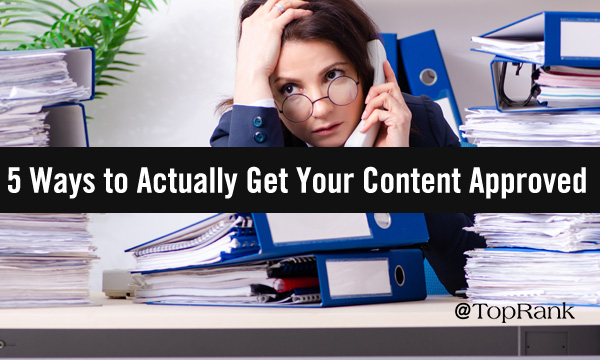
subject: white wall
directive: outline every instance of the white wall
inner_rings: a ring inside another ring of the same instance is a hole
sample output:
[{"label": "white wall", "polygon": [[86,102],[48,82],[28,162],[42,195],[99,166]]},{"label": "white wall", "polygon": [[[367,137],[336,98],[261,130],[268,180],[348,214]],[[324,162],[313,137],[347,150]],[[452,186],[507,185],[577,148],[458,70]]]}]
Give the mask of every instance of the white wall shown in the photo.
[{"label": "white wall", "polygon": [[85,103],[86,113],[94,119],[88,121],[90,146],[208,146],[208,137],[218,121],[214,115],[215,106],[224,98],[231,96],[233,92],[233,75],[235,67],[235,45],[236,29],[234,1],[169,0],[167,5],[161,0],[154,0],[160,10],[155,12],[143,11],[135,36],[146,37],[126,44],[126,49],[145,53],[140,56],[126,56],[127,59],[140,65],[131,73],[115,73],[128,82],[122,86],[110,87],[100,87],[99,90],[110,93],[104,98]]},{"label": "white wall", "polygon": [[103,270],[132,269],[136,266],[132,255],[123,251],[169,233],[208,217],[213,214],[195,213],[166,213],[144,214],[110,213],[108,214],[90,214],[90,220],[88,226],[88,230],[93,237],[94,244],[97,248],[95,254],[101,258],[94,261],[90,277],[90,287],[92,291],[102,291],[102,274]]},{"label": "white wall", "polygon": [[[215,105],[223,98],[232,94],[235,63],[235,39],[237,35],[237,10],[242,1],[170,0],[168,6],[157,0],[159,11],[155,13],[145,13],[136,34],[148,38],[129,44],[129,49],[146,53],[135,59],[141,66],[132,73],[120,74],[129,82],[123,86],[108,89],[109,95],[104,99],[85,103],[87,113],[95,119],[88,121],[91,146],[208,146],[208,139],[218,120],[213,113]],[[458,104],[460,108],[493,104],[489,65],[491,56],[470,51],[470,38],[532,14],[545,10],[600,11],[600,1],[588,0],[501,0],[359,0],[384,32],[396,32],[401,37],[435,28]],[[103,269],[126,268],[133,266],[131,255],[122,253],[124,249],[152,239],[202,218],[207,214],[93,214],[90,226],[102,259],[94,268],[92,275],[92,290],[101,289],[101,273]]]}]

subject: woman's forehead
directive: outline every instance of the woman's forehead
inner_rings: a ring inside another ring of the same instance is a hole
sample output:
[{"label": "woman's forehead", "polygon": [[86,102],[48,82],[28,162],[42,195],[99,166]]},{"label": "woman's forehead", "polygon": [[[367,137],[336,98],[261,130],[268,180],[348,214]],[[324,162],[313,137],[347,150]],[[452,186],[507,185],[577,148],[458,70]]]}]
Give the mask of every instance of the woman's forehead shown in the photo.
[{"label": "woman's forehead", "polygon": [[282,46],[278,63],[273,75],[277,77],[288,77],[299,76],[305,71],[307,75],[328,70],[332,65],[343,65],[348,66],[354,69],[354,67],[347,58],[337,47],[326,41],[310,40],[312,41],[291,41],[285,42]]}]

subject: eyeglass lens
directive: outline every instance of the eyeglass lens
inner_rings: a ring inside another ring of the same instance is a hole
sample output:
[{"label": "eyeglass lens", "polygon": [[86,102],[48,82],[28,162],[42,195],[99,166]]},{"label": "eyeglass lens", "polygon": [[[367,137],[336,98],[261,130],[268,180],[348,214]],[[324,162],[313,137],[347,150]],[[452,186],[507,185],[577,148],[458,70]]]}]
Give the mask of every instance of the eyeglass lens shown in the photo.
[{"label": "eyeglass lens", "polygon": [[[344,106],[350,104],[355,100],[358,93],[358,85],[356,81],[349,77],[345,76],[341,76],[333,80],[330,84],[328,88],[327,96],[332,103],[338,106]],[[294,94],[287,97],[282,104],[282,112],[287,119],[293,122],[302,122],[306,120],[312,115],[313,107],[313,101],[303,94]]]}]

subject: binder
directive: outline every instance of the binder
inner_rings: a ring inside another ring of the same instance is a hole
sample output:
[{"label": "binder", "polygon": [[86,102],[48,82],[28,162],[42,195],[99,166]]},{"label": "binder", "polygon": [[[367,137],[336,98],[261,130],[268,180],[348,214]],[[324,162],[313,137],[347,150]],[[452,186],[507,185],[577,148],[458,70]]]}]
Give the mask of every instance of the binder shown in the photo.
[{"label": "binder", "polygon": [[380,37],[385,49],[387,59],[389,62],[397,78],[399,74],[398,67],[398,52],[397,33],[379,33]]},{"label": "binder", "polygon": [[84,105],[80,103],[75,103],[71,104],[63,104],[55,105],[43,108],[43,111],[49,112],[44,122],[50,126],[49,132],[50,142],[49,147],[89,147],[88,133],[87,130],[85,110]]},{"label": "binder", "polygon": [[[561,65],[579,67],[600,67],[600,43],[596,40],[600,35],[600,12],[575,12],[543,11],[471,39],[476,42],[486,42],[492,40],[519,40],[531,44],[535,42],[540,42],[539,56],[533,62],[542,65]],[[484,48],[475,48],[471,50],[495,54],[518,61],[529,59],[522,54],[508,54]]]},{"label": "binder", "polygon": [[78,101],[86,101],[94,99],[95,95],[95,47],[81,47],[77,48],[71,48],[57,49],[66,53],[65,59],[70,76],[78,85],[90,88],[90,97],[82,99]]},{"label": "binder", "polygon": [[95,96],[95,47],[77,47],[75,48],[63,48],[43,49],[27,50],[5,51],[0,52],[0,54],[19,54],[54,53],[58,52],[65,53],[64,59],[66,63],[69,76],[77,85],[90,89],[90,93],[88,97],[78,99],[78,101],[85,101],[92,100]]},{"label": "binder", "polygon": [[[176,282],[166,278],[166,283],[172,285],[171,289],[152,290],[136,290],[136,302],[143,302],[151,304],[176,305],[212,305],[245,306],[304,307],[328,307],[403,301],[422,300],[426,298],[426,290],[422,252],[417,249],[395,249],[384,251],[369,251],[326,253],[316,253],[305,257],[312,257],[319,284],[319,289],[306,289],[285,295],[285,300],[276,299],[270,302],[266,300],[269,296],[252,295],[246,296],[236,296],[233,291],[219,289],[215,291],[194,291],[187,288],[179,288]],[[169,271],[165,273],[177,276],[177,272]],[[208,265],[200,268],[207,269],[216,265]],[[274,261],[286,261],[285,257]],[[227,294],[219,298],[218,293]],[[188,276],[194,276],[187,272]]]},{"label": "binder", "polygon": [[65,147],[89,147],[84,105],[79,102],[93,99],[95,95],[95,49],[91,47],[8,51],[0,52],[3,65],[2,74],[6,82],[2,89],[2,108],[0,114],[13,132],[3,138],[2,146],[42,146]]},{"label": "binder", "polygon": [[[534,66],[538,65],[528,61],[520,61],[515,64],[515,60],[499,56],[495,56],[491,61],[490,66],[494,90],[495,104],[497,110],[503,112],[543,111],[549,111],[551,112],[573,110],[594,111],[600,111],[600,107],[548,107],[543,103],[538,102],[534,95],[526,105],[524,103],[528,96],[535,91],[532,87],[531,73],[535,70],[529,70]],[[506,85],[512,79],[514,82],[511,87],[519,89],[512,91],[517,93],[516,96],[505,94],[509,91],[510,84]],[[514,75],[517,71],[516,65],[520,67],[519,71],[519,77]]]},{"label": "binder", "polygon": [[[144,271],[182,268],[213,263],[228,265],[308,253],[357,249],[394,248],[428,242],[428,234],[424,216],[420,213],[340,213],[336,214],[300,213],[262,213],[242,214],[227,213],[218,214],[153,240],[124,251],[132,252],[138,262],[138,271]],[[151,253],[162,253],[161,256],[146,256]],[[186,250],[177,252],[172,250]]]},{"label": "binder", "polygon": [[460,114],[436,35],[434,30],[430,30],[397,40],[401,61],[409,88],[409,92],[413,95],[427,95],[441,107],[445,118],[457,137],[462,141],[464,141],[459,131],[459,127],[462,123]]}]

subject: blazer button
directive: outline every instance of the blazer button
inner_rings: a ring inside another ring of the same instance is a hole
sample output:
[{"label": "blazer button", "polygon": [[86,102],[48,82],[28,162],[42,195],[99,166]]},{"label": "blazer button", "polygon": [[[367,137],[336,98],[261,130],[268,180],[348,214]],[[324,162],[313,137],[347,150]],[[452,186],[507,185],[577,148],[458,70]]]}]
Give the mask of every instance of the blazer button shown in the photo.
[{"label": "blazer button", "polygon": [[263,121],[262,117],[258,116],[253,119],[253,125],[258,128],[259,128],[263,126]]},{"label": "blazer button", "polygon": [[266,136],[264,132],[256,132],[254,136],[255,141],[258,143],[262,143],[266,140]]}]

